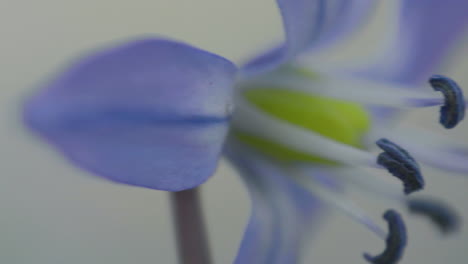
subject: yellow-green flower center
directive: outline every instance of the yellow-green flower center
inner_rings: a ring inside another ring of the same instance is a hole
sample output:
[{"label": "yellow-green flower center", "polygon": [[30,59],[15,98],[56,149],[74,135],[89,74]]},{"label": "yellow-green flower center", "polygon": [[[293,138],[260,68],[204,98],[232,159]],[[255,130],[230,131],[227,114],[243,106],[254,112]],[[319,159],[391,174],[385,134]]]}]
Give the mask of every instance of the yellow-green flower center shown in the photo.
[{"label": "yellow-green flower center", "polygon": [[[363,106],[355,103],[318,96],[314,96],[306,93],[279,88],[260,88],[243,91],[243,95],[250,103],[254,104],[257,108],[273,117],[319,134],[326,137],[351,146],[362,148],[362,140],[363,136],[368,130],[370,126],[370,116]],[[316,162],[329,164],[333,162],[295,150],[263,138],[258,135],[253,135],[239,131],[234,129],[234,134],[238,139],[265,154],[284,161],[295,161]]]}]

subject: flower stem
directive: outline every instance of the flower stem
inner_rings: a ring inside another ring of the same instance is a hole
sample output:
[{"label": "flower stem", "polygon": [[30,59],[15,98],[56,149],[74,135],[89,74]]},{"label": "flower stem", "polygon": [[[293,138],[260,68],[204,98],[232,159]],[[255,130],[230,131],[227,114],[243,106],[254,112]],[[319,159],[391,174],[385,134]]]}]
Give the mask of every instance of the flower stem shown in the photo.
[{"label": "flower stem", "polygon": [[194,188],[192,189],[171,193],[171,202],[175,228],[179,260],[179,264],[211,264],[211,259],[209,249],[208,241],[204,224],[199,192],[199,188]]}]

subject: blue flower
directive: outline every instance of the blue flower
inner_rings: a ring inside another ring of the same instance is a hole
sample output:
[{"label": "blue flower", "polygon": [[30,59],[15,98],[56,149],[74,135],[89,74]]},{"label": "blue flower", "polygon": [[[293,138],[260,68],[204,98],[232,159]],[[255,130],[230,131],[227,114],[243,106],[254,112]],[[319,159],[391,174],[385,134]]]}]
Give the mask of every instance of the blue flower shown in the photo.
[{"label": "blue flower", "polygon": [[[418,162],[451,171],[468,173],[467,148],[440,135],[434,135],[417,128],[393,128],[394,121],[409,108],[441,106],[440,123],[447,128],[455,127],[464,117],[465,101],[461,90],[455,82],[445,76],[431,76],[468,25],[467,2],[462,0],[423,0],[401,1],[398,26],[388,50],[372,65],[351,69],[342,69],[314,63],[313,58],[323,47],[337,43],[360,27],[374,8],[374,0],[277,0],[285,33],[284,43],[255,57],[240,68],[222,57],[177,41],[159,38],[137,40],[93,53],[77,62],[28,99],[24,106],[24,120],[28,126],[54,146],[76,165],[99,176],[116,182],[166,191],[178,191],[193,188],[205,182],[213,173],[221,155],[225,155],[238,168],[252,198],[252,213],[235,263],[298,263],[301,246],[321,217],[325,204],[339,208],[387,241],[387,249],[378,257],[364,256],[371,263],[396,263],[401,257],[406,240],[405,227],[399,214],[390,209],[383,215],[389,226],[388,235],[360,209],[342,196],[341,187],[349,179],[356,179],[363,184],[373,184],[373,190],[405,202],[401,191],[395,192],[393,178],[378,180],[367,172],[384,168],[402,181],[407,194],[424,188],[424,182]],[[409,207],[429,216],[445,230],[455,223],[449,210],[434,210],[434,203],[418,201]],[[384,151],[379,154],[371,152],[374,142]]]}]

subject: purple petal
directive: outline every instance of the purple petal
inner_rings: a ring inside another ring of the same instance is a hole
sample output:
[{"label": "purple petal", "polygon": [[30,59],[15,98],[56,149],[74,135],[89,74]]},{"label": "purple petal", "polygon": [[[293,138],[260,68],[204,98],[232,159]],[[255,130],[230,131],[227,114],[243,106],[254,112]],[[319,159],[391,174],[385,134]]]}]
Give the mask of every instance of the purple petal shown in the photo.
[{"label": "purple petal", "polygon": [[456,41],[460,39],[467,28],[468,24],[468,1],[464,0],[416,0],[406,1],[406,0],[401,3],[400,15],[397,34],[387,53],[382,58],[378,65],[372,65],[368,70],[368,75],[383,80],[402,83],[414,83],[426,81],[442,63],[444,58],[449,54]]},{"label": "purple petal", "polygon": [[248,188],[252,203],[252,212],[239,249],[238,254],[234,263],[238,264],[249,263],[268,264],[299,263],[302,242],[311,235],[312,227],[317,225],[322,215],[322,204],[303,189],[292,182],[273,165],[269,162],[249,153],[237,150],[227,153],[230,160],[239,170]]},{"label": "purple petal", "polygon": [[160,39],[146,39],[132,42],[92,54],[74,64],[45,87],[28,99],[24,107],[24,118],[28,126],[46,139],[76,165],[93,172],[97,175],[117,182],[156,189],[174,191],[191,188],[204,182],[214,172],[226,133],[230,111],[232,88],[236,72],[235,65],[223,58],[181,43]]},{"label": "purple petal", "polygon": [[374,5],[374,0],[277,0],[277,4],[280,10],[283,21],[283,26],[286,38],[284,44],[255,58],[246,64],[243,69],[243,73],[248,76],[254,74],[274,69],[274,68],[283,63],[292,59],[307,49],[316,48],[335,42],[342,37],[353,31],[358,27]]}]

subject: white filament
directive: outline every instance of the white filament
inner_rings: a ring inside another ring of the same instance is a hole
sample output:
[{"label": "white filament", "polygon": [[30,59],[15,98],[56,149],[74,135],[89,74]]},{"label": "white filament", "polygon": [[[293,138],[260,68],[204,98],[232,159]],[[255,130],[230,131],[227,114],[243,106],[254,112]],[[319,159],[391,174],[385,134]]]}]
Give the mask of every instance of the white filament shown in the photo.
[{"label": "white filament", "polygon": [[267,139],[287,147],[301,152],[354,166],[378,167],[376,164],[376,156],[368,152],[362,150],[333,140],[320,135],[312,131],[293,125],[270,116],[258,109],[242,97],[242,95],[238,95],[236,99],[237,105],[233,119],[233,125],[241,131]]},{"label": "white filament", "polygon": [[305,175],[302,175],[300,171],[296,169],[288,169],[288,175],[300,185],[324,202],[344,213],[358,222],[362,224],[371,231],[381,238],[385,240],[386,238],[386,232],[373,221],[370,216],[367,215],[366,212],[349,199],[342,194],[320,185]]},{"label": "white filament", "polygon": [[410,87],[399,85],[356,78],[342,77],[325,73],[320,74],[317,79],[310,78],[292,71],[279,71],[244,83],[242,87],[246,89],[254,89],[267,86],[281,88],[303,92],[314,95],[319,95],[349,101],[372,105],[377,105],[403,108],[426,107],[444,104],[444,97],[439,93],[434,91],[429,86],[423,90],[419,87]]}]

